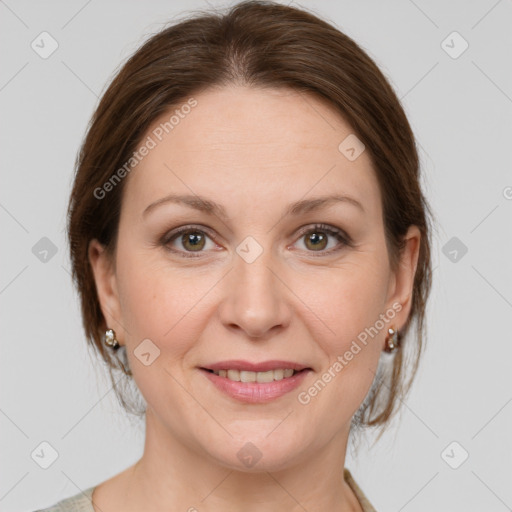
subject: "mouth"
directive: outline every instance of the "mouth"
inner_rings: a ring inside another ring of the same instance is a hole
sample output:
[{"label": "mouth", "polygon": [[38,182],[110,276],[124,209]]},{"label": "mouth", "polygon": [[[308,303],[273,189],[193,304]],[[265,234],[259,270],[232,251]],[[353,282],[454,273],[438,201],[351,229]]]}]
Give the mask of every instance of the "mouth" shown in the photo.
[{"label": "mouth", "polygon": [[224,369],[216,370],[205,368],[200,368],[203,370],[208,372],[235,382],[250,383],[254,382],[261,383],[267,383],[275,381],[279,381],[293,377],[294,375],[308,371],[311,368],[304,368],[301,370],[296,370],[292,368],[280,368],[272,370],[262,371],[257,372],[253,371],[233,369]]},{"label": "mouth", "polygon": [[312,368],[297,362],[282,360],[271,360],[257,363],[243,360],[229,360],[216,362],[200,368],[216,376],[236,382],[249,383],[267,383],[289,379],[300,373],[312,370]]},{"label": "mouth", "polygon": [[237,360],[239,361],[226,361],[212,364],[207,367],[198,367],[205,377],[222,393],[239,402],[254,404],[268,402],[284,396],[291,392],[301,385],[307,377],[308,373],[314,371],[311,367],[287,361],[269,361],[261,363],[253,363]]}]

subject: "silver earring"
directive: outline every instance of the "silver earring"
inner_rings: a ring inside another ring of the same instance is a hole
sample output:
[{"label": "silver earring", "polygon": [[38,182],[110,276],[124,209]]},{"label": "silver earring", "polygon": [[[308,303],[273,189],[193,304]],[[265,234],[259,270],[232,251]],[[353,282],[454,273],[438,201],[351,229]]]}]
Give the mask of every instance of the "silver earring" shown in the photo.
[{"label": "silver earring", "polygon": [[385,351],[390,353],[397,349],[399,345],[398,340],[398,331],[393,328],[389,328],[388,331],[389,336],[386,337],[386,340]]},{"label": "silver earring", "polygon": [[116,338],[115,331],[112,329],[107,329],[105,333],[104,342],[105,344],[115,350],[116,349],[120,346],[118,341]]}]

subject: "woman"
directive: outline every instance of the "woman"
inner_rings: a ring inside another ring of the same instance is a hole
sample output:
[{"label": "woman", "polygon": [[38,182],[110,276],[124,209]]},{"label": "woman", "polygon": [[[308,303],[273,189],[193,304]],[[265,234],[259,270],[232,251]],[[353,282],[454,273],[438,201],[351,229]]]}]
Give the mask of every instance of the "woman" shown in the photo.
[{"label": "woman", "polygon": [[431,284],[428,206],[420,187],[419,163],[412,131],[395,93],[373,61],[348,36],[306,11],[268,2],[243,2],[223,14],[205,13],[176,24],[151,37],[125,64],[101,99],[81,149],[69,207],[68,230],[74,277],[81,296],[84,327],[88,340],[108,364],[119,401],[130,411],[129,399],[118,387],[118,371],[137,386],[145,401],[146,437],[143,458],[123,472],[46,510],[128,511],[197,510],[295,511],[300,510],[375,511],[344,465],[349,436],[364,426],[385,427],[409,388],[421,354],[425,307]]}]

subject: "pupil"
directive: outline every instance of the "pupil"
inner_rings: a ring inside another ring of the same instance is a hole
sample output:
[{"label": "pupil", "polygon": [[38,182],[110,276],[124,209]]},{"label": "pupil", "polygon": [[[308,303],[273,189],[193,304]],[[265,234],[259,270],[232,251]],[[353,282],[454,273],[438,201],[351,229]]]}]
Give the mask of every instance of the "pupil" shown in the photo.
[{"label": "pupil", "polygon": [[313,246],[316,248],[317,248],[322,245],[320,244],[325,241],[325,236],[317,233],[312,233],[309,237],[309,241],[312,242]]},{"label": "pupil", "polygon": [[193,247],[201,247],[201,241],[202,236],[200,234],[196,233],[190,233],[192,234],[185,235],[185,243],[189,244]]}]

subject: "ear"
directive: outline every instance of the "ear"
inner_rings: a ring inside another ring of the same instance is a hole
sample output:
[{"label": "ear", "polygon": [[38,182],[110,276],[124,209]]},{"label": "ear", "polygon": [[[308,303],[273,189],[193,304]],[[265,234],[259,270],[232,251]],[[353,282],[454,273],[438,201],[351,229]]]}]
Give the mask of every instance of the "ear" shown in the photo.
[{"label": "ear", "polygon": [[93,271],[96,288],[101,309],[106,322],[107,328],[111,328],[115,330],[117,340],[122,345],[125,338],[125,334],[121,321],[121,310],[118,292],[116,275],[114,269],[114,263],[102,244],[100,244],[96,238],[90,241],[88,249],[88,257]]},{"label": "ear", "polygon": [[387,310],[397,303],[401,304],[402,308],[396,315],[391,324],[398,330],[405,325],[411,311],[413,294],[414,281],[419,255],[421,235],[419,228],[413,224],[409,229],[404,238],[405,244],[400,255],[400,259],[398,267],[391,277],[388,290]]}]

